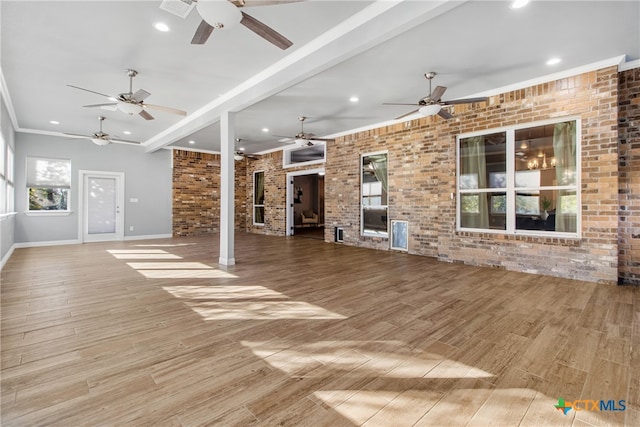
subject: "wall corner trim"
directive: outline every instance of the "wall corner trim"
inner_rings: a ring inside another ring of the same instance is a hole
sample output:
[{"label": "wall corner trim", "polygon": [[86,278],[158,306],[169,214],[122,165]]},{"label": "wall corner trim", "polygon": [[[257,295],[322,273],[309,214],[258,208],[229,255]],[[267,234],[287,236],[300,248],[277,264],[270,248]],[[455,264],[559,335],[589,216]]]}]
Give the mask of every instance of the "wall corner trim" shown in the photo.
[{"label": "wall corner trim", "polygon": [[2,271],[2,269],[8,261],[13,253],[16,246],[15,244],[11,246],[11,247],[2,259],[1,261],[0,259],[0,271]]}]

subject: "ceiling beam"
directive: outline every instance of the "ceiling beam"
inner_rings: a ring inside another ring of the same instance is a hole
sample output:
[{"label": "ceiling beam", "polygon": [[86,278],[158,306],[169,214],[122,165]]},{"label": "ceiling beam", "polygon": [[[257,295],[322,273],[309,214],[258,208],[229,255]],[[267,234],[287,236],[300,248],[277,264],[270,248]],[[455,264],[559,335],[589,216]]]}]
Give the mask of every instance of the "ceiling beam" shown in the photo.
[{"label": "ceiling beam", "polygon": [[147,152],[153,152],[212,124],[218,122],[221,114],[228,111],[237,112],[302,81],[378,44],[388,40],[462,4],[466,1],[442,0],[438,1],[378,0],[313,40],[231,90],[197,110],[179,122],[144,142]]}]

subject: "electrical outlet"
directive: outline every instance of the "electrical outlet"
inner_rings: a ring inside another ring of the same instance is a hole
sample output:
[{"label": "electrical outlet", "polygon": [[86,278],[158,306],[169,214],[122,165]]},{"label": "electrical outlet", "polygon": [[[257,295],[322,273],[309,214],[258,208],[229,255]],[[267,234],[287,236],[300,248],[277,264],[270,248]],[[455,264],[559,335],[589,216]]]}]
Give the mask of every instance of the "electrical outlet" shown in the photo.
[{"label": "electrical outlet", "polygon": [[129,231],[134,231],[134,226],[130,226],[129,229]]}]

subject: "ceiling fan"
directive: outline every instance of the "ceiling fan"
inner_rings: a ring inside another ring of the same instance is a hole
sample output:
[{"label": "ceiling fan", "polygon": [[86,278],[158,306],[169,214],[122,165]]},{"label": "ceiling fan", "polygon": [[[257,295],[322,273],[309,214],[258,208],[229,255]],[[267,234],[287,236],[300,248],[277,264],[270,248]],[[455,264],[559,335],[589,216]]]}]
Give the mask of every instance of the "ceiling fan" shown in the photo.
[{"label": "ceiling fan", "polygon": [[308,133],[304,132],[304,122],[307,117],[303,116],[299,116],[298,119],[300,121],[301,127],[300,132],[292,137],[286,137],[279,135],[272,135],[280,138],[278,142],[290,143],[294,142],[301,147],[314,145],[314,142],[331,142],[335,139],[320,138],[316,138],[314,133]]},{"label": "ceiling fan", "polygon": [[102,146],[108,145],[112,142],[124,143],[131,144],[138,144],[141,142],[117,138],[113,138],[102,130],[102,124],[106,117],[100,116],[98,118],[100,125],[100,131],[96,132],[91,135],[85,135],[69,133],[66,133],[66,135],[84,139],[88,139],[97,145]]},{"label": "ceiling fan", "polygon": [[445,119],[449,119],[453,117],[453,115],[447,111],[442,109],[443,106],[461,104],[484,102],[488,101],[488,97],[469,98],[445,101],[440,100],[447,88],[448,87],[438,86],[432,91],[431,88],[432,79],[436,76],[436,72],[429,72],[424,75],[429,82],[429,95],[419,100],[417,104],[405,103],[385,103],[382,105],[409,105],[418,106],[419,108],[396,118],[395,121],[418,112],[424,116],[431,116],[436,114]]},{"label": "ceiling fan", "polygon": [[120,94],[116,96],[111,96],[91,90],[72,85],[67,86],[81,90],[97,94],[107,98],[113,102],[108,103],[85,105],[84,107],[92,108],[97,107],[112,107],[113,110],[118,109],[130,115],[137,114],[147,120],[152,120],[155,118],[145,110],[148,109],[153,109],[183,116],[186,116],[186,112],[181,110],[152,104],[147,104],[142,102],[151,94],[147,91],[140,89],[134,93],[132,89],[133,78],[139,73],[135,70],[131,69],[126,70],[129,80],[129,91]]},{"label": "ceiling fan", "polygon": [[259,156],[255,154],[246,153],[244,148],[242,147],[238,148],[237,146],[239,142],[243,141],[242,139],[238,138],[236,138],[235,143],[234,158],[236,161],[240,161],[244,159],[244,158],[248,158],[254,160],[258,160]]},{"label": "ceiling fan", "polygon": [[239,23],[279,48],[284,50],[290,47],[293,43],[270,27],[248,14],[238,9],[245,7],[273,5],[298,2],[303,0],[179,0],[188,6],[186,12],[177,10],[174,6],[163,7],[165,2],[161,8],[184,18],[189,14],[195,4],[202,20],[192,39],[191,44],[203,44],[207,41],[214,29],[220,30],[232,28]]}]

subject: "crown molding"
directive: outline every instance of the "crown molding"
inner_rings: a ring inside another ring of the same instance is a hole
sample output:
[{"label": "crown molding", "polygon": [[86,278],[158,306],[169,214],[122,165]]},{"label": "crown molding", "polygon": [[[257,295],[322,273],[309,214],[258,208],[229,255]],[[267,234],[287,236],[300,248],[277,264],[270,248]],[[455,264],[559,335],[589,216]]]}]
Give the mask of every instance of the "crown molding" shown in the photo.
[{"label": "crown molding", "polygon": [[3,72],[0,65],[0,92],[2,96],[3,101],[6,107],[11,121],[14,129],[14,131],[18,131],[19,127],[9,92]]}]

